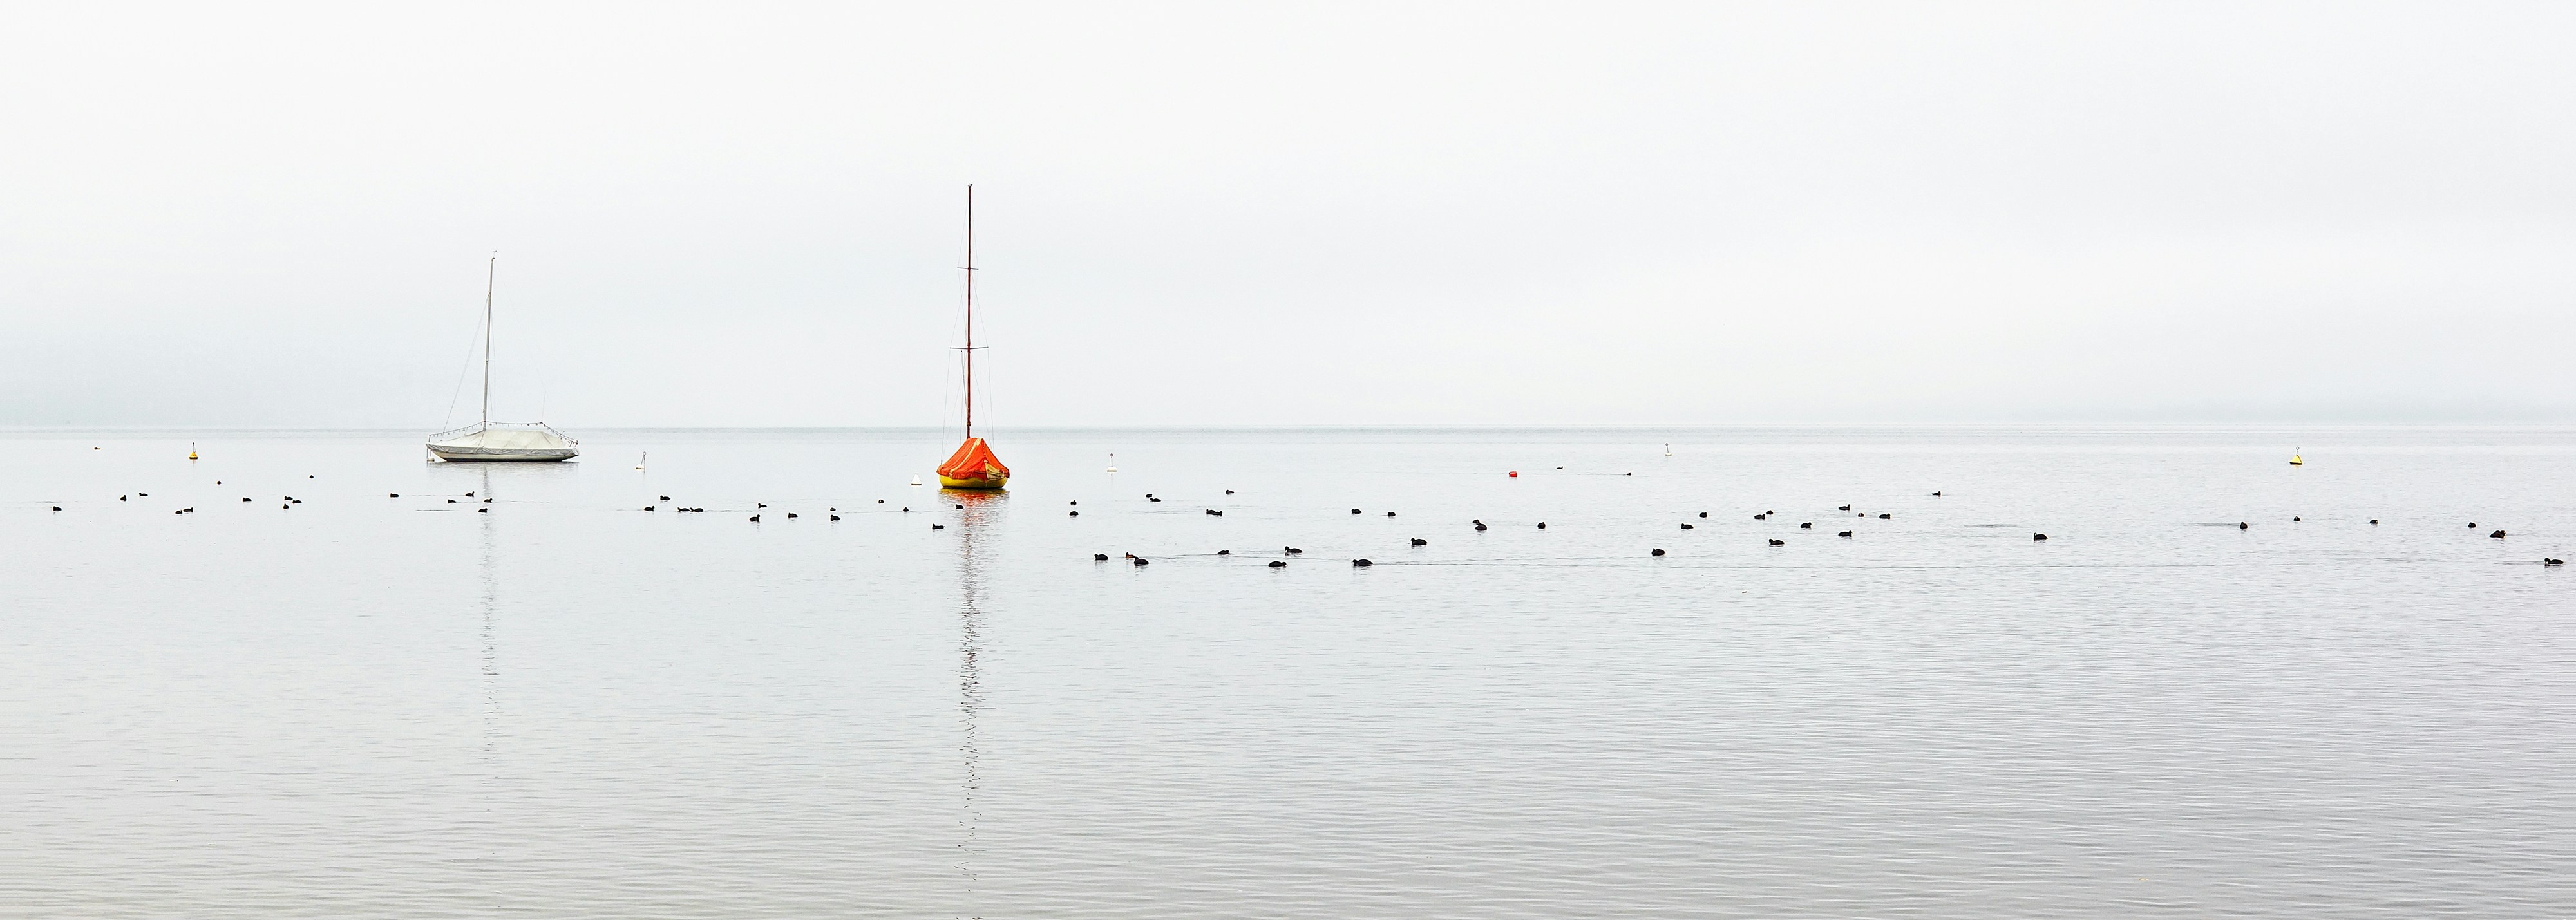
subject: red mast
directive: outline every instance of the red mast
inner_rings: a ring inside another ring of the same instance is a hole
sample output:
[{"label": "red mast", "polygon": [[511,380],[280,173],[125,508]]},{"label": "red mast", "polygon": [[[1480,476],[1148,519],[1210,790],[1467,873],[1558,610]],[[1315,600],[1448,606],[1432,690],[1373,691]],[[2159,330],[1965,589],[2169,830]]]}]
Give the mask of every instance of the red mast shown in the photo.
[{"label": "red mast", "polygon": [[1010,472],[992,453],[988,446],[973,434],[973,352],[980,349],[972,343],[974,278],[972,224],[973,219],[972,200],[973,185],[967,186],[967,241],[966,264],[960,268],[966,272],[966,326],[964,352],[966,437],[958,449],[938,470],[944,488],[994,491],[1003,488]]},{"label": "red mast", "polygon": [[974,347],[972,339],[974,278],[973,253],[973,184],[968,184],[967,189],[966,212],[966,265],[961,268],[966,273],[966,320],[964,356],[965,385],[965,434],[968,439],[973,439],[973,390],[974,380],[972,364]]}]

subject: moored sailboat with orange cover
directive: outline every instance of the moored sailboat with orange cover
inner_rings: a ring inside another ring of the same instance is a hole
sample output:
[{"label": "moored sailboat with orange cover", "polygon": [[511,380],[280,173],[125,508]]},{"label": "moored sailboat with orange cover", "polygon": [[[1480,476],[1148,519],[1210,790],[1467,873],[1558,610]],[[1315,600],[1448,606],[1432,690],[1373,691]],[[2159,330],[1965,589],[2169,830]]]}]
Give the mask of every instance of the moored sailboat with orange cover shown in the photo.
[{"label": "moored sailboat with orange cover", "polygon": [[964,352],[965,388],[965,440],[946,462],[936,469],[941,485],[947,489],[998,490],[1004,488],[1010,474],[1008,468],[1000,462],[984,439],[974,436],[973,401],[974,385],[973,360],[976,347],[972,341],[974,279],[972,225],[972,185],[967,188],[967,223],[966,276],[966,345],[959,350]]},{"label": "moored sailboat with orange cover", "polygon": [[970,436],[937,471],[942,487],[954,489],[1002,489],[1011,473],[994,454],[984,439]]}]

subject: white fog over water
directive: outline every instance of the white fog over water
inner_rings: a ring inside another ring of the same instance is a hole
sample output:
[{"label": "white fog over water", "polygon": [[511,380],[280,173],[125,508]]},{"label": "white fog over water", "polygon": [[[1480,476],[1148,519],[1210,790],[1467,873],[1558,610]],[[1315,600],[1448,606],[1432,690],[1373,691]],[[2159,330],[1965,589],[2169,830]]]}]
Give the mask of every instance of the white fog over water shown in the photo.
[{"label": "white fog over water", "polygon": [[831,6],[467,5],[427,11],[339,7],[13,6],[0,52],[0,309],[17,352],[0,366],[0,425],[438,427],[467,361],[489,252],[501,252],[497,410],[579,426],[937,426],[958,320],[963,185],[978,183],[989,420],[1022,425],[2088,422],[2531,423],[2576,420],[2561,356],[2575,281],[2576,60],[2563,52],[2576,12],[2555,4],[1854,4],[1428,4],[1283,7],[988,5],[956,10]]}]

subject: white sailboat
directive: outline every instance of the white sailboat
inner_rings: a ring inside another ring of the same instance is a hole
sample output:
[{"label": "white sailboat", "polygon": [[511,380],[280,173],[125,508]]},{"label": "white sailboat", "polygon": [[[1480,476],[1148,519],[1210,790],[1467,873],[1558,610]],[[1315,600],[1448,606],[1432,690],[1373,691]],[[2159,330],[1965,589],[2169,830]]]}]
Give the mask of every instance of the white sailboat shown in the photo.
[{"label": "white sailboat", "polygon": [[487,266],[487,299],[481,420],[477,424],[429,436],[425,447],[441,461],[563,461],[579,455],[578,443],[543,423],[498,423],[491,421],[489,409],[493,303],[493,281],[496,276],[497,256]]}]

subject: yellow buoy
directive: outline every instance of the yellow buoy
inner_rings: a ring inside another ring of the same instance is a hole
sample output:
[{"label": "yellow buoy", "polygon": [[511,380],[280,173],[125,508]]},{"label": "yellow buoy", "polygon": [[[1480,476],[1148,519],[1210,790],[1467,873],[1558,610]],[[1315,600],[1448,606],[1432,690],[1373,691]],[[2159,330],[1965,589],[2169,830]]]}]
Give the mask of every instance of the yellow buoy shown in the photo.
[{"label": "yellow buoy", "polygon": [[195,450],[192,442],[190,454],[189,452],[188,460],[194,461],[199,459],[197,452]]},{"label": "yellow buoy", "polygon": [[2294,451],[2293,457],[2290,459],[2289,463],[2294,466],[2303,465],[2303,460],[2301,455]]}]

